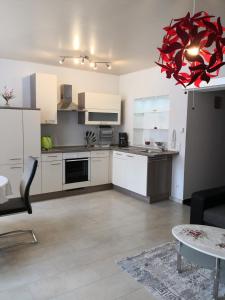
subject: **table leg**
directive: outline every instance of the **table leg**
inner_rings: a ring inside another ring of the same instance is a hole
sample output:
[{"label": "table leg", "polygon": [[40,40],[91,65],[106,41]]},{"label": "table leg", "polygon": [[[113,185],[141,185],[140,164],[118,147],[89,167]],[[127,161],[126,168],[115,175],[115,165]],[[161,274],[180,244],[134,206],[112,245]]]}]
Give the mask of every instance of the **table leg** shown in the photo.
[{"label": "table leg", "polygon": [[214,300],[217,300],[218,298],[219,283],[220,271],[220,259],[218,258],[216,258],[216,262],[215,269],[214,279],[213,294]]},{"label": "table leg", "polygon": [[182,266],[182,258],[180,252],[181,244],[179,241],[177,251],[177,269],[178,273],[181,273],[182,271],[181,264]]}]

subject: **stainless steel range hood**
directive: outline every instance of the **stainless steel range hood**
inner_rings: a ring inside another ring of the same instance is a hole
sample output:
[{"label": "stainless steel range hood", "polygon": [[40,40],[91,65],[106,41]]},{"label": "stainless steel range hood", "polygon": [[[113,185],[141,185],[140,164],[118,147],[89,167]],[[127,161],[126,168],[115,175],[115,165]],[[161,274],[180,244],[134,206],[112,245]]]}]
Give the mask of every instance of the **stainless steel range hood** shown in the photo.
[{"label": "stainless steel range hood", "polygon": [[62,84],[60,88],[61,97],[60,95],[61,100],[58,104],[57,109],[59,111],[77,111],[78,109],[77,105],[76,104],[72,102],[72,85],[66,84]]}]

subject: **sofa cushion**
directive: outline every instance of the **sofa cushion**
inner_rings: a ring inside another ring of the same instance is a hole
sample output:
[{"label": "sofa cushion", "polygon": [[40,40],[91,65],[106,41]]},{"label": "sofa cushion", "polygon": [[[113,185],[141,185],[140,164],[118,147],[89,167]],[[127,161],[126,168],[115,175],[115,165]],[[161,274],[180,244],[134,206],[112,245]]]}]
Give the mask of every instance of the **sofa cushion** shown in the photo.
[{"label": "sofa cushion", "polygon": [[225,228],[225,205],[219,205],[205,210],[203,218],[204,222],[205,223],[216,226],[216,227]]}]

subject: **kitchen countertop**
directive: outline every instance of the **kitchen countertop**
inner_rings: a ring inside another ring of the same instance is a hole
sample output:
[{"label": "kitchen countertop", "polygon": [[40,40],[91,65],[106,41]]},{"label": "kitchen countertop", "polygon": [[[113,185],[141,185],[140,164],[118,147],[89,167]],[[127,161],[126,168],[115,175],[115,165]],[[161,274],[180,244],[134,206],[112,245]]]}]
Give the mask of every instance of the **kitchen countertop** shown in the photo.
[{"label": "kitchen countertop", "polygon": [[170,150],[168,150],[161,152],[155,152],[149,153],[147,148],[141,147],[137,147],[131,146],[124,148],[116,146],[105,147],[97,146],[92,147],[82,146],[57,146],[59,147],[55,147],[50,150],[42,150],[42,154],[55,153],[63,153],[76,152],[97,151],[103,151],[112,150],[124,152],[134,154],[146,156],[150,157],[171,156],[179,154],[179,152]]}]

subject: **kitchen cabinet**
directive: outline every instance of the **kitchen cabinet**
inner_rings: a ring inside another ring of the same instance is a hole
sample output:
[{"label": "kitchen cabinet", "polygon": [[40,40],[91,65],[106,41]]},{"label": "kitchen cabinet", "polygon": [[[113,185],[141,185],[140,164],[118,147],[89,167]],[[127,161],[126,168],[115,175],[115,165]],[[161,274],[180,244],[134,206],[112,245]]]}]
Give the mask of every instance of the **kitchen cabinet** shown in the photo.
[{"label": "kitchen cabinet", "polygon": [[12,165],[1,165],[0,168],[0,173],[1,175],[6,177],[9,179],[12,189],[12,195],[9,196],[9,198],[13,198],[20,197],[20,183],[23,171],[23,164],[16,164]]},{"label": "kitchen cabinet", "polygon": [[114,151],[113,156],[113,184],[131,191],[144,196],[147,196],[147,178],[148,164],[148,160],[147,156],[126,153],[124,152]]},{"label": "kitchen cabinet", "polygon": [[40,108],[41,112],[41,123],[44,124],[57,124],[57,79],[56,75],[51,74],[37,73],[36,73],[31,76],[31,98],[33,107],[38,108]]},{"label": "kitchen cabinet", "polygon": [[42,192],[42,179],[41,166],[41,162],[39,157],[38,162],[38,164],[35,176],[32,183],[30,190],[30,195],[32,195],[41,194]]},{"label": "kitchen cabinet", "polygon": [[[19,187],[23,171],[24,165],[28,156],[32,156],[40,160],[40,153],[41,149],[40,142],[40,110],[15,109],[11,108],[7,109],[2,108],[0,111],[0,131],[1,137],[0,160],[0,174],[6,176],[10,181],[12,187],[13,193],[12,197],[20,197]],[[41,169],[39,166],[38,168],[31,186],[30,194],[41,194]]]},{"label": "kitchen cabinet", "polygon": [[109,183],[109,151],[95,151],[91,152],[91,185],[95,186],[96,185],[106,184]]},{"label": "kitchen cabinet", "polygon": [[78,123],[82,124],[91,125],[120,125],[121,121],[121,96],[119,95],[108,94],[90,93],[78,93],[78,107],[80,111],[78,113]]},{"label": "kitchen cabinet", "polygon": [[23,132],[24,154],[24,158],[27,158],[28,156],[32,156],[36,158],[40,158],[41,154],[41,150],[40,137],[41,136],[40,129],[40,111],[38,110],[23,110]]},{"label": "kitchen cabinet", "polygon": [[62,191],[62,183],[63,179],[62,172],[63,172],[62,167],[62,161],[57,161],[54,160],[50,161],[42,162],[42,193],[49,193],[51,192]]},{"label": "kitchen cabinet", "polygon": [[114,110],[117,111],[121,109],[121,96],[119,95],[110,94],[96,93],[85,92],[83,93],[79,93],[78,96],[78,103],[79,109],[85,109],[89,110],[90,109],[112,111]]},{"label": "kitchen cabinet", "polygon": [[113,168],[112,183],[115,185],[125,188],[127,188],[127,180],[126,175],[127,177],[126,167],[127,163],[126,162],[126,153],[115,151],[113,153]]},{"label": "kitchen cabinet", "polygon": [[148,162],[148,158],[145,156],[130,154],[126,153],[126,188],[129,190],[141,195],[146,196],[147,194],[147,178]]},{"label": "kitchen cabinet", "polygon": [[0,157],[0,165],[5,164],[3,165],[12,164],[23,164],[23,142],[22,119],[22,110],[10,109],[0,109],[0,134],[1,138]]},{"label": "kitchen cabinet", "polygon": [[41,186],[41,169],[40,162],[41,158],[41,154],[40,135],[41,137],[40,128],[40,111],[38,110],[23,110],[23,137],[24,159],[24,164],[26,164],[26,160],[30,155],[38,160],[38,165],[34,179],[32,183],[30,191],[30,195],[41,194],[42,189]]}]

